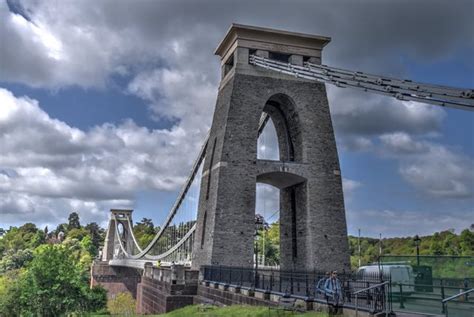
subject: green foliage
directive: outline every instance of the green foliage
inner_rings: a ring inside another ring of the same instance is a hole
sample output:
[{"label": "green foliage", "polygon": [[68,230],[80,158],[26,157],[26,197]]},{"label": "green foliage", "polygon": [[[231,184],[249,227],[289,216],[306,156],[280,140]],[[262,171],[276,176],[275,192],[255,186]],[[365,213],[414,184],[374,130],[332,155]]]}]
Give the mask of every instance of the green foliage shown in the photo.
[{"label": "green foliage", "polygon": [[115,298],[111,299],[107,302],[107,306],[108,310],[112,315],[129,316],[133,316],[135,312],[136,303],[130,293],[123,292],[116,295]]},{"label": "green foliage", "polygon": [[133,231],[138,243],[142,248],[147,246],[151,241],[155,235],[156,233],[152,220],[147,218],[143,218],[140,223],[139,221],[133,228]]},{"label": "green foliage", "polygon": [[68,230],[76,229],[80,229],[81,227],[80,223],[79,216],[76,212],[72,212],[69,216],[68,219]]},{"label": "green foliage", "polygon": [[12,248],[5,253],[0,261],[0,273],[21,268],[33,259],[33,254],[32,250],[28,249],[15,251]]},{"label": "green foliage", "polygon": [[[423,236],[420,241],[419,248],[420,255],[474,256],[474,232],[466,229],[459,234],[455,234],[453,230],[438,232],[430,236]],[[260,262],[265,252],[265,265],[274,265],[279,264],[280,250],[279,246],[280,236],[280,227],[278,221],[271,224],[269,229],[265,232],[261,229],[257,238],[258,248],[258,253]],[[414,237],[404,237],[400,238],[386,238],[381,240],[382,255],[416,255],[416,246],[414,241]],[[440,277],[463,277],[469,275],[468,269],[466,269],[464,261],[458,260],[459,263],[449,262],[449,261],[427,264],[432,266],[434,274]],[[380,243],[379,239],[363,237],[360,239],[361,253],[360,259],[361,265],[371,264],[377,261],[380,255]],[[359,262],[358,245],[358,241],[357,237],[349,236],[349,243],[351,258],[351,266],[353,270],[357,269]]]},{"label": "green foliage", "polygon": [[20,274],[20,270],[13,270],[9,271],[2,275],[0,275],[0,316],[20,316],[20,309],[17,303],[18,300],[21,296],[21,291],[19,287],[18,278]]},{"label": "green foliage", "polygon": [[91,240],[93,247],[94,248],[91,247],[90,251],[94,251],[90,254],[95,257],[98,253],[99,248],[102,242],[105,238],[105,230],[101,228],[100,228],[98,224],[94,222],[91,222],[84,227],[85,231],[86,229]]},{"label": "green foliage", "polygon": [[2,247],[4,251],[13,251],[15,252],[19,250],[29,249],[33,249],[39,245],[45,239],[38,236],[43,235],[43,231],[37,229],[35,225],[31,223],[27,223],[20,227],[12,227],[5,233],[3,237],[0,241],[2,241]]},{"label": "green foliage", "polygon": [[54,231],[54,234],[57,235],[61,232],[66,233],[68,232],[68,224],[64,223],[60,224],[59,224]]},{"label": "green foliage", "polygon": [[72,239],[76,239],[80,241],[81,240],[89,234],[87,230],[84,228],[72,228],[74,229],[70,229],[67,234],[67,238]]},{"label": "green foliage", "polygon": [[74,312],[85,312],[99,309],[105,305],[105,290],[97,289],[90,290],[87,282],[88,278],[87,273],[74,259],[73,252],[63,245],[45,245],[38,248],[35,252],[34,258],[28,266],[26,271],[20,276],[16,282],[16,290],[19,294],[17,301],[18,310],[24,315],[43,316],[58,316]]},{"label": "green foliage", "polygon": [[55,316],[78,313],[92,312],[105,309],[106,303],[106,291],[99,287],[89,288],[89,272],[92,261],[98,252],[98,248],[102,242],[104,230],[95,223],[91,223],[85,227],[80,227],[79,217],[70,217],[70,225],[62,224],[56,228],[56,234],[60,232],[66,233],[65,239],[61,242],[53,239],[46,245],[47,227],[44,231],[36,228],[34,224],[28,223],[20,227],[12,227],[5,231],[0,241],[0,316]]},{"label": "green foliage", "polygon": [[276,222],[271,224],[268,230],[263,229],[259,231],[258,240],[258,255],[261,260],[265,254],[265,265],[273,266],[279,264],[280,254],[280,227],[278,222]]}]

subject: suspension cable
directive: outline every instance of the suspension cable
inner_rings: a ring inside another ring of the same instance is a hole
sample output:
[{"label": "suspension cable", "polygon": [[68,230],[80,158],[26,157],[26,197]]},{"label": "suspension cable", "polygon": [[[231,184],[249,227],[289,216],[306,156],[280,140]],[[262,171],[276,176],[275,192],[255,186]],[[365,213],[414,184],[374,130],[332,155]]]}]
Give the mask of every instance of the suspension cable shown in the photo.
[{"label": "suspension cable", "polygon": [[[144,257],[148,259],[156,258],[156,256],[147,255],[148,253],[154,246],[162,236],[166,228],[168,228],[172,221],[179,208],[183,202],[189,190],[192,186],[192,183],[201,166],[204,159],[209,139],[209,131],[203,143],[203,145],[197,158],[194,164],[190,175],[184,185],[168,215],[162,226],[161,226],[159,231],[152,240],[144,249],[140,248],[134,235],[133,230],[130,230],[133,240],[136,246],[140,253],[134,255],[127,253],[127,257],[134,259],[139,259]],[[259,136],[262,132],[264,127],[268,121],[269,115],[263,112],[259,121],[258,132]],[[191,227],[190,231],[193,229]],[[188,236],[187,234],[184,236]]]},{"label": "suspension cable", "polygon": [[323,83],[328,83],[342,88],[349,87],[396,98],[405,101],[413,101],[466,110],[474,111],[474,89],[461,89],[452,87],[430,84],[420,83],[409,80],[403,80],[390,77],[358,72],[306,62],[301,66],[274,60],[254,55],[250,55],[250,64],[293,76],[300,78],[317,81]]}]

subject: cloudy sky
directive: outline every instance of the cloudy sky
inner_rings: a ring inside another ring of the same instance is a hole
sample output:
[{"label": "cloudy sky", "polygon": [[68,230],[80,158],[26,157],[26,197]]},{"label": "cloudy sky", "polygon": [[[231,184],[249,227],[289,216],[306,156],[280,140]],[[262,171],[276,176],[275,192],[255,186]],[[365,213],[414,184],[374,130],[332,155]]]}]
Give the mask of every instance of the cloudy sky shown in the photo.
[{"label": "cloudy sky", "polygon": [[[71,211],[78,211],[83,222],[95,221],[105,225],[110,207],[135,208],[135,219],[149,217],[159,224],[168,210],[187,175],[211,122],[219,79],[219,62],[212,52],[232,22],[331,36],[333,41],[324,50],[323,62],[330,65],[426,82],[466,88],[474,88],[474,1],[368,1],[119,1],[32,1],[0,0],[0,228],[31,221],[41,226],[64,222]],[[355,234],[360,227],[363,235],[376,236],[381,233],[385,236],[424,234],[451,228],[460,230],[474,223],[474,113],[396,100],[346,89],[327,87],[343,173],[349,234]],[[272,213],[272,199],[260,199],[258,208]],[[272,197],[272,191],[261,187],[262,197]]]}]

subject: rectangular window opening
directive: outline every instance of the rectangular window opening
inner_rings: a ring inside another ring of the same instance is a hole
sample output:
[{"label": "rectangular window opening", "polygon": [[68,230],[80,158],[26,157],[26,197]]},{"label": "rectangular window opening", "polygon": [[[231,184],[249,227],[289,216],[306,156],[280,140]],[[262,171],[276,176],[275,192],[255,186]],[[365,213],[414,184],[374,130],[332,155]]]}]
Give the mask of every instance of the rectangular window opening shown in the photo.
[{"label": "rectangular window opening", "polygon": [[290,57],[291,56],[290,54],[286,54],[273,52],[269,52],[269,57],[270,59],[286,63],[289,63]]},{"label": "rectangular window opening", "polygon": [[224,65],[224,76],[226,76],[231,70],[234,66],[234,52],[227,60]]}]

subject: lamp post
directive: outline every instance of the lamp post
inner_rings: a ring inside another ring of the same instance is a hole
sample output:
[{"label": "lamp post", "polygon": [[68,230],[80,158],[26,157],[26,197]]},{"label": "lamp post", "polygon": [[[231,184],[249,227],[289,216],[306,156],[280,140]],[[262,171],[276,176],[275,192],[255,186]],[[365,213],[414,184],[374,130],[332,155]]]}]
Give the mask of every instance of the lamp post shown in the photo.
[{"label": "lamp post", "polygon": [[264,217],[256,213],[255,218],[255,241],[256,239],[255,248],[255,287],[257,287],[259,282],[258,267],[258,240],[259,232],[260,230],[265,228],[265,222]]},{"label": "lamp post", "polygon": [[421,240],[419,236],[417,235],[415,235],[414,240],[413,240],[415,244],[416,248],[416,252],[417,266],[421,265],[420,264],[419,259],[419,247]]}]

